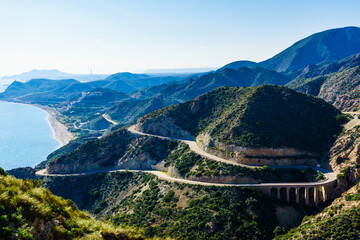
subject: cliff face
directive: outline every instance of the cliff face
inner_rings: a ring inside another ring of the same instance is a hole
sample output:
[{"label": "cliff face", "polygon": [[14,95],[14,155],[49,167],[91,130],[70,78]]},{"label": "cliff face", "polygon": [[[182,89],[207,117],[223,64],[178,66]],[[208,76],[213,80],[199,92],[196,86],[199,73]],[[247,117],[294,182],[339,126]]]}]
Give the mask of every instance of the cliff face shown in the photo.
[{"label": "cliff face", "polygon": [[181,139],[194,139],[194,138],[189,131],[184,130],[176,124],[174,119],[172,117],[166,116],[160,116],[153,118],[143,122],[137,125],[137,129],[138,131],[163,136],[173,137]]},{"label": "cliff face", "polygon": [[203,150],[214,155],[239,163],[253,165],[270,165],[268,166],[277,165],[309,165],[315,166],[319,162],[319,158],[315,155],[309,152],[303,151],[293,148],[251,148],[236,146],[237,145],[226,144],[212,138],[209,133],[203,133],[198,135],[196,139],[197,145]]},{"label": "cliff face", "polygon": [[154,169],[156,164],[168,155],[168,153],[172,150],[172,146],[168,147],[168,141],[164,140],[154,137],[148,137],[144,136],[136,139],[127,146],[127,150],[121,158],[117,162],[116,167],[123,169]]}]

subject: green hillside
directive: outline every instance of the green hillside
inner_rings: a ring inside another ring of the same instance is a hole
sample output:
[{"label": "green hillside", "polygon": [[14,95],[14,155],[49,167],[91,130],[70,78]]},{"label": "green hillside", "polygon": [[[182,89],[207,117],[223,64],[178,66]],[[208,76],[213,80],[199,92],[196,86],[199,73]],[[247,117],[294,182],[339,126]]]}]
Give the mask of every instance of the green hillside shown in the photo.
[{"label": "green hillside", "polygon": [[79,207],[99,216],[109,216],[114,223],[119,225],[126,224],[144,229],[146,236],[153,237],[185,239],[272,239],[273,231],[278,223],[275,213],[276,201],[256,190],[247,188],[229,187],[217,187],[197,186],[163,181],[150,174],[126,172],[99,174],[81,177],[62,177],[46,178],[44,185],[56,194],[74,200]]},{"label": "green hillside", "polygon": [[54,195],[48,190],[41,187],[41,182],[29,180],[20,180],[8,175],[0,168],[0,239],[21,239],[25,240],[38,239],[121,239],[145,239],[139,231],[133,229],[116,227],[110,223],[103,221],[96,220],[89,214],[79,210],[73,202]]},{"label": "green hillside", "polygon": [[222,87],[200,96],[194,100],[172,106],[156,111],[145,116],[137,121],[144,130],[149,129],[150,133],[161,130],[161,126],[156,130],[150,126],[162,118],[168,118],[173,120],[175,125],[195,136],[207,132],[214,138],[224,143],[248,147],[290,147],[319,154],[325,151],[334,140],[334,136],[340,132],[341,128],[337,119],[340,112],[325,101],[297,92],[287,88],[273,85],[263,85],[257,87],[239,88]]}]

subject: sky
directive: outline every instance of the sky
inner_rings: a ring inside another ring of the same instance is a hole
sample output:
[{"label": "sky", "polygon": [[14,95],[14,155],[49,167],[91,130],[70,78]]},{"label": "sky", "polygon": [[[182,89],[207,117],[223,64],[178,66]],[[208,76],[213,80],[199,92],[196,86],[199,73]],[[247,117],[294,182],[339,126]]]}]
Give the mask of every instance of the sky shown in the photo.
[{"label": "sky", "polygon": [[314,33],[333,28],[349,26],[360,26],[360,1],[356,0],[271,0],[106,0],[0,0],[0,75],[11,75],[35,69],[56,69],[71,73],[90,73],[90,69],[95,73],[113,73],[125,71],[140,72],[149,69],[218,67],[237,60],[249,60],[258,62],[270,58],[299,40]]}]

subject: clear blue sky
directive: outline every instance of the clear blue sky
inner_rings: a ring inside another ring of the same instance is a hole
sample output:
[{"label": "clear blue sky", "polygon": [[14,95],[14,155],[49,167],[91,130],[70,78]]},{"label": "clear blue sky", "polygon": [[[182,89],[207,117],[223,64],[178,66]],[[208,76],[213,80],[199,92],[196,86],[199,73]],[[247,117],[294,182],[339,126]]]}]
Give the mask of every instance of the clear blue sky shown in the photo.
[{"label": "clear blue sky", "polygon": [[302,38],[317,32],[333,28],[348,26],[360,26],[360,0],[344,0],[340,1],[330,0],[247,0],[130,0],[126,1],[118,0],[0,0],[0,75],[15,74],[33,69],[56,69],[72,73],[88,73],[92,67],[95,73],[112,73],[122,71],[135,71],[156,68],[219,67],[232,61],[243,60],[262,61],[274,55]]}]

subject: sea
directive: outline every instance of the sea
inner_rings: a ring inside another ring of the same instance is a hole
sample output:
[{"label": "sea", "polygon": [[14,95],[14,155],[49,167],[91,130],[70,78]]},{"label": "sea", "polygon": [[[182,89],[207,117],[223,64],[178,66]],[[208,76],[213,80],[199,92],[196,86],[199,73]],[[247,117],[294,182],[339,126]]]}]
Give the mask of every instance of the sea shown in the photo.
[{"label": "sea", "polygon": [[[60,147],[61,143],[54,137],[54,132],[50,124],[47,120],[48,113],[41,109],[30,105],[16,103],[4,102],[0,101],[0,167],[6,170],[21,167],[32,167],[45,160],[48,155],[55,150]],[[7,87],[2,85],[0,87],[0,91]]]}]

